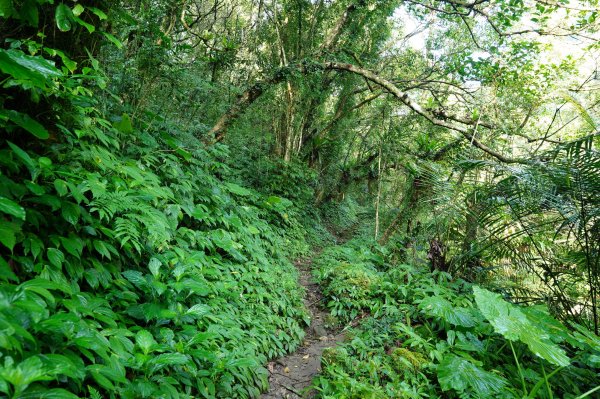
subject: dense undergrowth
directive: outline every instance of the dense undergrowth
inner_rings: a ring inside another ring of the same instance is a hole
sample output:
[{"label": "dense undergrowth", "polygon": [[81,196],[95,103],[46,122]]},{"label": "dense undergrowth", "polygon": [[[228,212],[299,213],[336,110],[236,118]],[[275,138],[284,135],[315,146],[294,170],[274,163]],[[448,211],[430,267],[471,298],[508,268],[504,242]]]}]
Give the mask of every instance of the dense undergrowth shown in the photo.
[{"label": "dense undergrowth", "polygon": [[[559,169],[510,168],[485,183],[478,195],[479,168],[498,169],[488,160],[465,161],[473,151],[428,125],[391,121],[403,115],[377,92],[364,99],[355,95],[372,92],[377,79],[362,88],[364,76],[329,75],[320,64],[338,59],[385,72],[376,60],[392,28],[387,23],[395,2],[283,2],[282,21],[298,19],[298,26],[265,22],[253,2],[232,2],[223,7],[203,2],[134,2],[18,0],[0,2],[0,83],[0,369],[0,398],[255,398],[268,387],[266,361],[294,350],[301,342],[308,319],[295,269],[289,261],[314,246],[329,246],[315,263],[334,325],[360,321],[345,344],[327,351],[315,385],[323,398],[524,398],[585,398],[599,395],[600,340],[578,324],[563,327],[541,306],[517,307],[490,291],[429,268],[424,259],[448,260],[452,274],[468,268],[465,278],[516,260],[541,273],[536,279],[557,288],[567,310],[583,305],[573,319],[597,326],[598,249],[598,179],[597,132],[554,152]],[[519,238],[510,248],[490,254],[478,225]],[[235,127],[233,121],[243,109],[230,107],[247,86],[263,97]],[[411,49],[409,72],[394,71],[407,82],[431,74]],[[210,128],[221,115],[231,117],[227,145],[220,144]],[[303,8],[314,10],[311,42],[302,37]],[[426,159],[446,162],[449,169],[415,165]],[[527,236],[510,231],[531,218]],[[287,47],[291,62],[270,58]],[[473,190],[461,186],[473,170]],[[332,245],[353,235],[361,238],[341,246]],[[556,273],[570,276],[564,291]],[[462,76],[469,82],[488,79],[484,75]],[[552,245],[564,239],[568,245],[557,252]],[[446,184],[460,170],[459,184]],[[387,248],[369,242],[375,234]],[[548,263],[543,253],[562,255]],[[555,300],[535,295],[535,304]],[[553,187],[542,195],[531,187]],[[362,137],[363,120],[372,122]],[[561,215],[546,224],[546,215]],[[320,221],[335,227],[330,234]],[[342,36],[327,39],[329,30]]]},{"label": "dense undergrowth", "polygon": [[76,134],[65,128],[66,142],[54,145],[42,155],[9,142],[2,155],[1,193],[4,213],[0,312],[2,360],[0,371],[0,391],[12,398],[55,397],[241,397],[256,396],[267,384],[266,359],[294,349],[303,334],[301,325],[305,317],[295,271],[284,254],[285,241],[274,220],[285,226],[288,215],[280,197],[266,197],[215,176],[231,174],[217,159],[222,153],[199,150],[182,155],[148,133],[118,131],[98,115],[86,116],[89,126]]},{"label": "dense undergrowth", "polygon": [[[227,166],[228,150],[223,146],[206,147],[196,136],[178,130],[165,118],[148,123],[125,114],[107,91],[102,68],[91,53],[76,62],[40,35],[35,39],[11,40],[0,56],[5,94],[0,111],[0,125],[5,131],[0,143],[0,398],[240,398],[255,397],[268,386],[266,360],[295,349],[301,338],[307,318],[289,255],[306,249],[290,200],[238,186],[239,172]],[[89,22],[107,19],[101,10],[76,4],[72,9],[62,4],[38,9],[40,21],[51,12],[60,31],[77,30],[79,38],[88,38],[96,29]],[[38,10],[31,4],[12,14],[15,31],[37,25]]]},{"label": "dense undergrowth", "polygon": [[[61,159],[66,147],[58,146],[45,156],[53,163],[38,175],[35,182],[19,178],[27,171],[17,148],[5,158],[14,169],[2,177],[3,198],[23,204],[24,220],[13,219],[15,243],[8,243],[13,251],[3,261],[6,281],[1,287],[4,361],[2,391],[13,397],[33,397],[45,391],[45,387],[62,386],[75,393],[100,392],[102,397],[198,397],[247,397],[266,387],[266,371],[261,366],[269,358],[294,348],[303,333],[300,324],[304,316],[294,271],[281,250],[283,240],[266,220],[280,217],[277,197],[265,198],[252,191],[215,179],[214,174],[226,168],[201,150],[184,162],[176,155],[162,154],[160,161],[152,154],[161,150],[160,144],[123,146],[121,140],[126,138],[113,131],[104,133],[122,152],[117,159],[93,138],[80,140],[69,148],[70,159]],[[41,159],[31,152],[26,155],[36,163]],[[9,269],[18,268],[18,279]]]},{"label": "dense undergrowth", "polygon": [[362,240],[352,240],[343,246],[330,247],[316,260],[315,275],[324,288],[326,305],[340,326],[359,318],[358,326],[349,330],[347,342],[325,352],[322,361],[323,373],[313,383],[323,398],[525,398],[573,398],[596,397],[600,363],[600,339],[581,326],[575,325],[568,329],[550,316],[544,306],[523,307],[510,304],[499,295],[439,271],[431,273],[428,267],[408,265],[392,261],[394,256],[386,249]]}]

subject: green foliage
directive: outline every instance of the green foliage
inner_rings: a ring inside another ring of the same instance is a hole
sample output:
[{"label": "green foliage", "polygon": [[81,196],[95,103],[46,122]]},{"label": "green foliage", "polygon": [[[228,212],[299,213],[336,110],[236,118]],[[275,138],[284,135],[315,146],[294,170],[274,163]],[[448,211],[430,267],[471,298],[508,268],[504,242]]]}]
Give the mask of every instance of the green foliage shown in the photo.
[{"label": "green foliage", "polygon": [[[474,273],[482,282],[498,284],[506,293],[523,298],[538,298],[542,295],[548,298],[546,302],[554,314],[564,319],[573,319],[594,329],[598,326],[598,303],[593,297],[598,288],[597,265],[599,242],[595,237],[598,230],[598,219],[600,179],[599,171],[600,159],[593,143],[593,136],[559,145],[547,152],[548,162],[509,168],[497,167],[498,180],[492,184],[484,184],[473,189],[468,201],[471,208],[465,211],[472,222],[477,224],[481,236],[472,242],[466,253],[457,254],[455,272]],[[504,263],[506,259],[510,259],[510,267]],[[474,258],[479,262],[464,262]]]},{"label": "green foliage", "polygon": [[327,307],[342,322],[354,320],[360,325],[348,332],[347,342],[327,351],[322,359],[323,373],[313,383],[323,398],[393,398],[398,397],[419,398],[432,397],[465,398],[543,398],[558,397],[573,398],[595,387],[598,365],[592,359],[599,354],[600,347],[583,336],[593,337],[593,333],[586,331],[581,335],[572,332],[550,316],[547,309],[541,306],[519,307],[504,300],[499,295],[460,280],[451,280],[449,275],[438,272],[432,273],[419,267],[390,263],[391,255],[376,245],[367,245],[352,241],[342,246],[326,249],[316,263],[316,276],[324,286]]},{"label": "green foliage", "polygon": [[[282,227],[295,223],[292,203],[273,196],[266,196],[234,182],[237,173],[221,161],[228,149],[218,146],[205,151],[199,139],[179,130],[168,134],[127,113],[103,111],[102,70],[93,56],[75,68],[61,49],[45,49],[38,42],[12,42],[10,49],[0,49],[3,84],[11,90],[0,112],[0,123],[7,132],[0,145],[0,396],[12,398],[67,398],[86,397],[123,398],[157,397],[170,398],[256,398],[267,386],[266,360],[294,350],[304,335],[302,326],[306,317],[294,267],[287,261]],[[60,3],[51,7],[59,30],[68,31],[82,25],[88,33],[95,31],[79,19],[88,6]],[[36,105],[46,110],[41,118],[30,116]],[[101,19],[102,11],[88,9]],[[32,13],[26,21],[35,22]]]},{"label": "green foliage", "polygon": [[[260,366],[269,358],[294,349],[304,332],[299,324],[304,316],[292,266],[284,259],[278,233],[258,215],[271,212],[268,202],[255,192],[230,183],[223,183],[207,172],[216,165],[209,154],[199,150],[184,164],[176,154],[154,155],[162,146],[138,144],[121,149],[118,157],[108,151],[129,137],[111,128],[98,114],[91,125],[105,127],[85,129],[80,140],[68,129],[67,143],[55,146],[47,155],[54,161],[36,178],[36,193],[28,189],[26,162],[3,175],[3,195],[2,210],[12,218],[3,231],[3,243],[13,252],[2,256],[17,272],[18,284],[2,284],[2,321],[8,334],[3,340],[5,394],[21,398],[48,385],[33,382],[60,378],[70,391],[82,395],[84,385],[90,385],[107,397],[166,396],[251,397],[266,387],[266,370]],[[64,353],[80,372],[73,374],[50,356],[44,368],[40,359],[52,353]],[[39,159],[33,151],[25,152],[34,166]],[[27,376],[25,380],[15,379],[16,372]],[[144,142],[153,142],[149,135]]]},{"label": "green foliage", "polygon": [[340,201],[332,201],[323,205],[320,210],[323,216],[324,223],[330,226],[331,230],[338,232],[338,234],[352,234],[354,229],[362,222],[366,222],[360,218],[361,211],[364,211],[354,198],[349,196]]},{"label": "green foliage", "polygon": [[[534,317],[537,313],[530,313],[532,317],[529,317],[517,307],[502,300],[499,294],[495,294],[485,289],[475,286],[473,289],[476,302],[481,312],[491,324],[496,332],[501,334],[507,339],[513,341],[520,341],[526,343],[531,351],[548,362],[557,366],[566,366],[570,363],[565,351],[552,342],[549,334],[565,333],[559,324],[559,331],[542,327],[549,327],[548,323],[542,323],[541,319]],[[548,315],[541,311],[538,315],[548,319]],[[550,318],[551,323],[555,322]]]},{"label": "green foliage", "polygon": [[493,373],[485,371],[465,358],[452,355],[449,355],[442,360],[438,367],[438,378],[442,390],[447,391],[453,390],[461,394],[468,392],[473,392],[478,397],[486,398],[493,397],[500,397],[502,390],[507,386],[507,381],[503,378]]},{"label": "green foliage", "polygon": [[[410,397],[582,398],[594,394],[600,363],[598,338],[585,327],[598,329],[599,169],[594,108],[598,95],[585,84],[568,81],[580,67],[569,58],[543,64],[544,45],[511,32],[527,17],[541,32],[562,5],[527,4],[521,1],[479,2],[469,5],[439,1],[405,4],[399,1],[281,2],[222,2],[5,0],[0,2],[3,32],[0,48],[0,127],[5,133],[0,140],[0,396],[12,398],[245,398],[258,396],[267,387],[266,361],[297,348],[307,316],[289,257],[358,232],[372,238],[375,224],[384,241],[401,230],[392,253],[367,239],[327,249],[315,264],[333,319],[343,323],[362,320],[344,345],[326,352],[317,386],[323,397],[375,398]],[[419,266],[428,244],[453,257],[450,269],[468,277],[486,275],[501,262],[528,266],[542,288],[534,301],[548,301],[554,314],[578,312],[572,333],[540,306],[520,307],[487,290]],[[597,11],[583,8],[566,10],[562,31],[594,37]],[[427,43],[422,52],[393,39],[406,28],[402,13],[415,21],[427,15]],[[329,60],[379,72],[398,88],[381,88],[376,79],[323,68]],[[230,117],[229,147],[211,144],[207,133],[220,116]],[[488,160],[465,160],[481,151],[500,160],[513,151],[525,160],[504,167]],[[570,90],[552,118],[553,99],[563,88]],[[585,123],[568,123],[552,133],[553,123],[574,116]],[[411,252],[415,265],[398,264],[394,256]],[[233,127],[245,100],[253,109]],[[463,133],[463,146],[441,126]],[[416,113],[395,108],[395,104],[409,105]],[[387,101],[398,90],[400,102]],[[321,220],[337,235],[328,233]]]}]

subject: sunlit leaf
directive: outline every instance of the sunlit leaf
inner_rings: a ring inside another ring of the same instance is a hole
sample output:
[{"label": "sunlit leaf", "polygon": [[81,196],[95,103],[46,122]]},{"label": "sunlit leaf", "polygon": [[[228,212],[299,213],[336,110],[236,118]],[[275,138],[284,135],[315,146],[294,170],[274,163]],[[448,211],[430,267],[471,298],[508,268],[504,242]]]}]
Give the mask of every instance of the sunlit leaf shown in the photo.
[{"label": "sunlit leaf", "polygon": [[21,206],[15,202],[7,198],[0,196],[0,211],[13,216],[24,221],[26,216],[25,209]]},{"label": "sunlit leaf", "polygon": [[77,4],[73,7],[72,11],[73,15],[77,17],[79,17],[85,10],[85,9],[81,4]]},{"label": "sunlit leaf", "polygon": [[475,321],[469,312],[466,308],[456,307],[444,298],[432,296],[424,299],[419,305],[419,308],[423,310],[428,315],[438,317],[445,320],[451,324],[466,327],[471,327],[475,325]]},{"label": "sunlit leaf", "polygon": [[520,341],[526,344],[535,355],[544,359],[549,362],[558,366],[568,366],[570,362],[564,350],[550,340],[550,337],[546,331],[542,330],[535,324],[530,321],[525,314],[518,307],[503,300],[500,295],[474,285],[473,289],[476,302],[482,313],[493,326],[495,331],[511,341]]},{"label": "sunlit leaf", "polygon": [[467,391],[472,392],[476,397],[485,398],[495,397],[500,392],[508,385],[508,381],[499,375],[489,372],[475,365],[466,359],[453,355],[447,355],[438,367],[437,372],[438,380],[443,390],[446,391],[453,389],[460,393]]},{"label": "sunlit leaf", "polygon": [[135,337],[136,344],[140,347],[144,354],[150,353],[157,344],[154,338],[151,333],[145,330],[140,330]]},{"label": "sunlit leaf", "polygon": [[59,29],[64,32],[71,30],[72,26],[73,14],[71,10],[68,6],[61,2],[56,8],[55,14],[55,18],[56,24]]}]

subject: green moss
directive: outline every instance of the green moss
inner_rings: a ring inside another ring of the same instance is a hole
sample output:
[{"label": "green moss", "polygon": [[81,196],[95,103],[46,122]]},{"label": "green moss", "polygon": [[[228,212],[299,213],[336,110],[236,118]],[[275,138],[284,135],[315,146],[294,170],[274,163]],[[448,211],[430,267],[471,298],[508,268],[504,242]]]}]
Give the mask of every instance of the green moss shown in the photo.
[{"label": "green moss", "polygon": [[429,362],[427,358],[421,353],[412,351],[408,349],[400,347],[393,349],[391,353],[392,363],[396,371],[399,372],[406,370],[416,371],[420,371],[423,367],[423,366]]}]

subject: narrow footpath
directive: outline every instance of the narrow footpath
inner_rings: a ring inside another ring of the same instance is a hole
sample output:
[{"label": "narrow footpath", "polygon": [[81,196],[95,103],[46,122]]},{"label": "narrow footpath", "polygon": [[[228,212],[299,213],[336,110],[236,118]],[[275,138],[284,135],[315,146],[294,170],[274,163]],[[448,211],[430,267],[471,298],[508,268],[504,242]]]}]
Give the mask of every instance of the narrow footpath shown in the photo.
[{"label": "narrow footpath", "polygon": [[315,392],[309,392],[308,388],[311,384],[312,380],[321,370],[321,356],[324,349],[335,346],[339,342],[343,341],[344,333],[331,331],[326,328],[326,321],[329,313],[320,308],[321,296],[319,285],[313,282],[311,274],[312,259],[302,259],[295,262],[299,272],[299,283],[306,288],[305,305],[311,314],[311,324],[306,332],[306,336],[301,346],[293,353],[268,363],[270,389],[260,397],[264,399],[289,399],[310,398],[314,397]]}]

